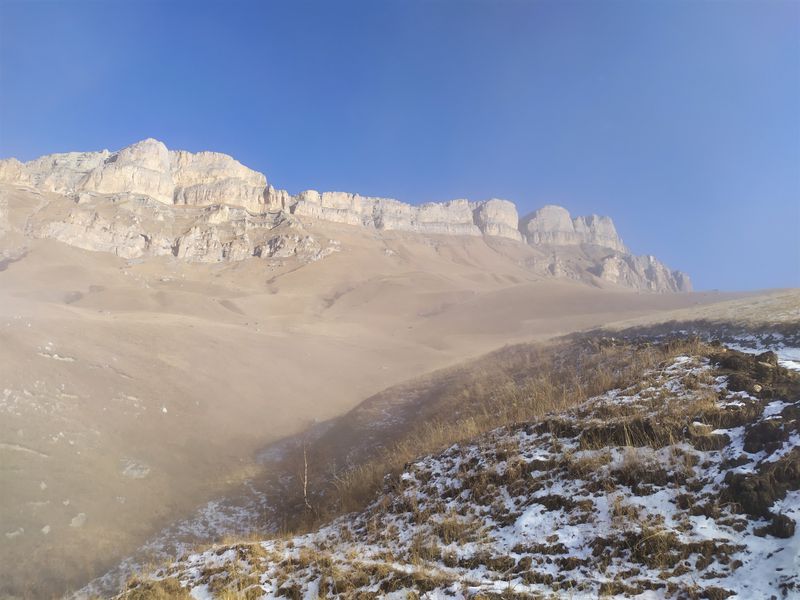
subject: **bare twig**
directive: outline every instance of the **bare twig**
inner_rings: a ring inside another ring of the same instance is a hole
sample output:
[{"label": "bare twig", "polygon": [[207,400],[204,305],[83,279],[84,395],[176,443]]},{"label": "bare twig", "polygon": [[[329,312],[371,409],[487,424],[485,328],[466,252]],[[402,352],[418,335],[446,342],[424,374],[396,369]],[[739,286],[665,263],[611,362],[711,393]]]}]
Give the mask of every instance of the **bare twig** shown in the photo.
[{"label": "bare twig", "polygon": [[303,460],[304,464],[303,487],[303,496],[305,505],[308,509],[314,511],[308,499],[308,469],[307,446],[305,440],[303,443]]}]

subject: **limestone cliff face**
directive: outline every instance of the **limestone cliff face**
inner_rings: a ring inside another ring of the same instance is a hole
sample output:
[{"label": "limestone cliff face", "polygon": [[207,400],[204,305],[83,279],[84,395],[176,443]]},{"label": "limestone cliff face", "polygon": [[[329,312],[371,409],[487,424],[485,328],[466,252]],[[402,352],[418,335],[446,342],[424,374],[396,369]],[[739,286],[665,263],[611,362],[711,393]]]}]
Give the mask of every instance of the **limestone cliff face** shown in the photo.
[{"label": "limestone cliff face", "polygon": [[280,213],[253,215],[243,208],[226,205],[203,207],[186,207],[177,211],[148,196],[127,194],[105,195],[85,192],[78,203],[67,197],[56,197],[28,218],[26,233],[33,237],[54,239],[82,249],[112,253],[128,260],[151,256],[172,256],[192,262],[211,263],[242,260],[253,257],[264,258],[296,258],[303,262],[313,262],[339,250],[338,243],[332,240],[319,241],[309,235],[301,223],[291,216]]},{"label": "limestone cliff face", "polygon": [[0,160],[0,181],[31,185],[41,190],[64,194],[74,194],[85,192],[112,194],[124,193],[145,195],[165,204],[204,206],[223,203],[239,206],[255,211],[265,210],[267,181],[262,174],[245,167],[227,155],[210,152],[191,153],[182,151],[169,151],[163,143],[153,139],[146,139],[114,153],[108,151],[49,155],[24,164],[14,159]]},{"label": "limestone cliff face", "polygon": [[9,227],[8,218],[8,208],[6,199],[0,195],[0,237],[7,231]]},{"label": "limestone cliff face", "polygon": [[517,225],[518,217],[513,203],[497,200],[477,203],[461,200],[415,206],[387,198],[366,197],[351,193],[306,191],[294,196],[270,186],[264,175],[246,167],[227,155],[211,152],[169,151],[163,143],[153,139],[146,139],[116,152],[74,153],[51,155],[24,164],[14,159],[0,161],[0,181],[18,183],[61,194],[77,194],[88,192],[107,194],[129,193],[145,195],[165,204],[203,207],[218,204],[240,206],[254,213],[283,210],[299,216],[386,230],[410,231],[427,234],[462,235],[491,235],[521,240]]},{"label": "limestone cliff face", "polygon": [[605,258],[594,271],[601,279],[625,286],[654,291],[666,291],[677,292],[690,290],[691,286],[688,276],[680,271],[672,271],[653,256],[635,256],[623,254],[614,254]]},{"label": "limestone cliff face", "polygon": [[[629,252],[620,238],[610,217],[593,215],[573,218],[565,208],[554,205],[546,205],[523,218],[520,222],[520,228],[529,245],[550,247],[569,246],[592,246],[607,250],[588,271],[602,280],[627,287],[660,292],[670,292],[691,291],[691,284],[688,276],[682,272],[671,270],[653,256],[634,256]],[[557,256],[553,261],[550,270],[554,273],[569,273]],[[592,251],[592,256],[597,258],[597,251]]]},{"label": "limestone cliff face", "polygon": [[154,140],[146,140],[126,148],[115,154],[108,157],[95,167],[79,185],[81,190],[108,193],[128,192],[146,195],[165,203],[171,202],[174,185],[171,177],[169,152],[163,144]]},{"label": "limestone cliff face", "polygon": [[63,194],[70,193],[79,189],[92,171],[103,163],[111,154],[107,151],[83,153],[71,152],[44,156],[24,164],[13,158],[0,161],[0,177],[5,181],[29,185],[36,188]]},{"label": "limestone cliff face", "polygon": [[610,248],[623,252],[628,252],[618,234],[611,218],[606,216],[590,215],[591,216],[578,217],[573,220],[576,233],[584,237],[587,243]]},{"label": "limestone cliff face", "polygon": [[428,203],[416,206],[388,198],[370,197],[341,192],[320,192],[309,190],[301,193],[286,205],[292,214],[352,225],[357,225],[384,230],[408,231],[425,234],[460,235],[489,235],[521,241],[521,234],[517,228],[518,216],[515,205],[509,201],[493,199],[481,202],[472,202],[462,199],[438,203]]},{"label": "limestone cliff face", "polygon": [[[670,270],[654,258],[632,256],[625,247],[610,218],[596,215],[572,218],[565,208],[549,204],[520,220],[514,203],[499,198],[476,202],[464,199],[414,205],[391,199],[341,192],[320,192],[309,190],[293,195],[272,186],[262,174],[221,153],[173,151],[157,140],[147,139],[115,152],[73,152],[49,155],[24,163],[12,158],[0,161],[0,181],[56,194],[70,200],[56,211],[41,212],[27,225],[32,235],[53,238],[82,248],[110,252],[126,258],[167,255],[198,262],[235,261],[253,257],[318,259],[337,249],[336,242],[321,243],[303,229],[303,221],[321,220],[384,231],[401,231],[429,235],[490,236],[545,247],[554,257],[544,272],[556,277],[595,277],[614,284],[654,291],[684,291],[691,288],[687,275]],[[577,253],[581,260],[567,260],[567,253]]]},{"label": "limestone cliff face", "polygon": [[593,215],[573,219],[565,208],[554,205],[546,205],[527,216],[520,222],[520,228],[530,244],[574,245],[591,244],[610,248],[626,254],[627,250],[618,235],[612,220],[608,217]]},{"label": "limestone cliff face", "polygon": [[518,229],[519,219],[516,207],[513,203],[507,200],[491,199],[484,202],[474,203],[474,220],[480,230],[485,234],[522,241],[522,235]]},{"label": "limestone cliff face", "polygon": [[[221,153],[203,152],[194,154],[183,151],[171,152],[170,170],[175,187],[172,193],[172,201],[176,204],[202,206],[231,203],[242,206],[255,212],[265,209],[267,182],[265,176],[242,165],[230,157]],[[233,203],[228,201],[235,198]]]}]

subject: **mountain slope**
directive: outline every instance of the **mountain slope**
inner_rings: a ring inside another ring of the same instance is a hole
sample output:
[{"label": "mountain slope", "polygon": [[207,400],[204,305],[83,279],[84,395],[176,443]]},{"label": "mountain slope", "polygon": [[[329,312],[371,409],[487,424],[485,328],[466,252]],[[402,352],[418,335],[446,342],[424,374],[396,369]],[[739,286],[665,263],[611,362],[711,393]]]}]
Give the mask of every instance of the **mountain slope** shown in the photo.
[{"label": "mountain slope", "polygon": [[[508,242],[507,255],[526,249],[510,239],[444,235],[434,241],[410,232],[386,232],[378,239],[367,229],[319,221],[314,234],[343,242],[340,251],[306,264],[295,258],[195,263],[172,256],[129,260],[9,231],[0,242],[0,338],[0,459],[8,468],[0,472],[0,593],[39,598],[77,588],[109,569],[165,527],[216,498],[234,492],[260,472],[259,453],[266,445],[305,429],[311,419],[333,419],[388,386],[514,342],[549,337],[615,320],[720,300],[720,294],[639,294],[623,289],[608,289],[533,274],[494,249]],[[12,226],[23,215],[16,205],[9,211]]]},{"label": "mountain slope", "polygon": [[134,580],[126,598],[167,589],[201,598],[228,593],[235,597],[404,597],[425,592],[431,597],[526,597],[555,593],[577,598],[605,595],[710,598],[787,596],[799,593],[800,539],[795,526],[800,514],[800,377],[779,366],[775,354],[746,355],[718,347],[698,347],[699,352],[670,359],[630,388],[612,390],[564,413],[501,430],[408,465],[369,507],[309,534],[263,542],[218,546],[170,565],[151,580]]}]

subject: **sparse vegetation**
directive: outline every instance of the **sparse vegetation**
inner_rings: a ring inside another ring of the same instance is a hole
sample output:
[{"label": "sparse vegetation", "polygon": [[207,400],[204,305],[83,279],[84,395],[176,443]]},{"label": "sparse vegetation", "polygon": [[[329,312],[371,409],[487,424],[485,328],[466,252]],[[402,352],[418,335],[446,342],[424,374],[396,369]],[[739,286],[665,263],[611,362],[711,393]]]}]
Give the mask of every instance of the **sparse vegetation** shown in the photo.
[{"label": "sparse vegetation", "polygon": [[[641,381],[645,372],[673,356],[701,352],[704,346],[693,338],[661,344],[619,342],[605,338],[579,341],[569,340],[547,345],[527,344],[508,347],[461,368],[442,372],[414,384],[379,395],[340,421],[327,433],[311,444],[308,450],[315,473],[309,486],[314,490],[313,511],[296,509],[306,500],[299,497],[300,489],[285,490],[282,502],[288,531],[307,531],[336,516],[363,508],[382,487],[386,476],[396,475],[405,464],[422,455],[440,451],[454,444],[469,440],[498,427],[525,423],[549,413],[558,412],[611,389],[627,387]],[[399,410],[403,421],[373,445],[342,444],[341,439],[369,439],[370,416],[393,403],[395,394],[419,399]],[[651,429],[640,433],[632,423],[619,435],[624,436],[655,436]],[[336,471],[336,465],[349,463],[355,465]],[[664,442],[668,443],[670,430],[663,428]],[[547,425],[559,427],[553,420]]]},{"label": "sparse vegetation", "polygon": [[[795,532],[794,518],[774,508],[791,491],[800,489],[800,452],[792,446],[800,419],[800,378],[780,367],[770,352],[754,357],[691,340],[660,345],[596,342],[537,350],[513,348],[493,356],[499,368],[483,374],[494,382],[443,377],[424,383],[434,395],[407,407],[408,418],[385,447],[363,466],[338,471],[321,459],[324,449],[336,449],[336,427],[351,428],[366,415],[355,413],[309,445],[308,497],[300,490],[283,509],[311,502],[315,511],[301,510],[294,526],[309,528],[319,519],[363,502],[362,511],[334,521],[329,527],[304,535],[295,534],[258,544],[238,544],[191,558],[164,575],[192,579],[220,597],[242,597],[264,591],[286,598],[303,598],[313,588],[320,597],[363,598],[404,590],[417,594],[446,589],[457,597],[494,598],[563,595],[631,596],[653,591],[670,598],[724,598],[733,593],[729,584],[742,568],[751,573],[767,553],[749,554],[752,541],[763,536],[776,554]],[[767,584],[779,594],[797,589],[797,574],[778,569]],[[601,383],[591,382],[592,366],[602,369]],[[488,395],[490,410],[481,406],[476,391]],[[698,523],[710,523],[714,536],[698,531]],[[461,430],[446,424],[447,413],[465,427]],[[544,384],[541,375],[549,368],[555,375]],[[433,446],[440,452],[418,459]],[[384,409],[379,401],[368,410]],[[376,477],[383,467],[389,475]]]},{"label": "sparse vegetation", "polygon": [[122,600],[192,600],[188,590],[181,586],[178,580],[173,578],[168,578],[156,580],[134,578],[128,582],[128,590],[121,595]]}]

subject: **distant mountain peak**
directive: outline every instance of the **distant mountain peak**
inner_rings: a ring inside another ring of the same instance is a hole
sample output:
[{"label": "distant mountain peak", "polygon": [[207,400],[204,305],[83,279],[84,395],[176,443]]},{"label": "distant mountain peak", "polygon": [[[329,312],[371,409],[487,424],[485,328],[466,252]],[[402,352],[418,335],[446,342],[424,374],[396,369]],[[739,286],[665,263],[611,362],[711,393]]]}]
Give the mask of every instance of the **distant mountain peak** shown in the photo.
[{"label": "distant mountain peak", "polygon": [[[24,163],[12,158],[0,161],[0,182],[28,187],[73,198],[78,206],[71,213],[72,224],[66,228],[53,223],[39,229],[39,235],[94,249],[109,251],[128,257],[169,253],[192,260],[240,260],[270,252],[252,242],[247,231],[258,219],[273,226],[285,216],[302,220],[319,220],[386,231],[406,231],[426,235],[455,235],[499,237],[552,251],[552,263],[545,269],[552,275],[582,278],[581,272],[619,285],[655,291],[686,291],[691,289],[688,277],[650,258],[632,256],[621,240],[610,217],[593,215],[573,217],[564,207],[549,204],[520,219],[514,202],[494,198],[483,201],[458,200],[412,205],[389,198],[370,197],[352,193],[306,190],[296,195],[274,188],[263,174],[246,167],[225,153],[172,151],[161,141],[148,137],[116,152],[73,152],[49,155]],[[136,230],[136,218],[127,228],[111,233],[108,228],[92,232],[86,229],[97,226],[96,211],[112,197],[144,198],[157,202],[151,210],[168,207],[186,217],[189,209],[204,209],[201,217],[171,239],[153,231]],[[244,230],[219,236],[225,218],[244,225],[230,227]],[[322,248],[314,243],[314,256]],[[99,243],[85,242],[100,237]]]}]

